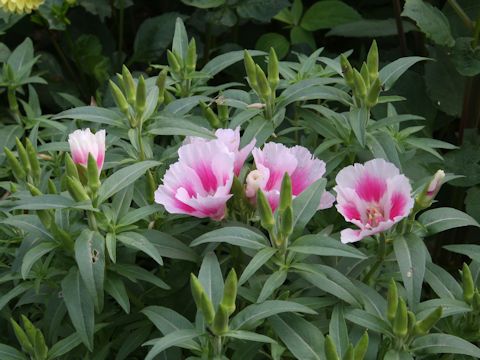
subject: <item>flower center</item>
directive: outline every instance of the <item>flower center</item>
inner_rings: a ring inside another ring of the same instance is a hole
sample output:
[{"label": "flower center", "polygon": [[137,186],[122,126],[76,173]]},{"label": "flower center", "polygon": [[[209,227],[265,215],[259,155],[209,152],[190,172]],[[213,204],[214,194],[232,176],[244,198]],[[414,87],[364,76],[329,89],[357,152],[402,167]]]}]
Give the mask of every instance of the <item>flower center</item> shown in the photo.
[{"label": "flower center", "polygon": [[384,214],[383,209],[382,209],[377,205],[371,205],[371,206],[367,208],[366,212],[367,216],[367,227],[368,227],[372,228],[377,227],[380,222],[384,221]]}]

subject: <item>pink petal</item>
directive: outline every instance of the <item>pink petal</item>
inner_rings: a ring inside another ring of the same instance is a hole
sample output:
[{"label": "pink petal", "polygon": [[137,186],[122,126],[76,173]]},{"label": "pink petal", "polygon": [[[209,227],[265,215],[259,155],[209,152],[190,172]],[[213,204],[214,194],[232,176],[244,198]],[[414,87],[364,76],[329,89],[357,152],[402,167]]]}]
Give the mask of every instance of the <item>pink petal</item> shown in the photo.
[{"label": "pink petal", "polygon": [[387,189],[386,182],[383,178],[375,177],[367,173],[359,180],[355,188],[356,191],[359,197],[366,201],[373,202],[371,201],[379,202],[384,195]]},{"label": "pink petal", "polygon": [[322,194],[322,196],[320,202],[320,204],[318,209],[321,210],[323,210],[332,207],[334,202],[335,202],[335,196],[333,196],[330,192],[326,191]]},{"label": "pink petal", "polygon": [[297,161],[297,166],[295,170],[291,175],[292,183],[292,192],[294,195],[298,195],[302,192],[314,182],[323,176],[325,172],[325,163],[322,161],[313,157],[309,150],[301,146],[295,146],[289,150],[295,157]]},{"label": "pink petal", "polygon": [[252,151],[255,145],[257,139],[253,139],[252,141],[240,150],[238,152],[235,157],[234,171],[236,176],[238,176],[245,162],[245,161]]}]

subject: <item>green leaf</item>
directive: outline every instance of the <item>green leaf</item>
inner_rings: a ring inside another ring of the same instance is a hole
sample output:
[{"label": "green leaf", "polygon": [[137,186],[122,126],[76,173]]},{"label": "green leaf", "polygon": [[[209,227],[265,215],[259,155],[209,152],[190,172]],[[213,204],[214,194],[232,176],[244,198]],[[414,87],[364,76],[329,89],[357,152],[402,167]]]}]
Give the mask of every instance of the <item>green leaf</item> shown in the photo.
[{"label": "green leaf", "polygon": [[273,329],[290,351],[297,359],[314,360],[320,360],[323,358],[319,355],[324,353],[323,346],[324,339],[323,335],[319,329],[311,323],[299,316],[291,313],[284,314],[271,316],[268,321]]},{"label": "green leaf", "polygon": [[130,303],[127,291],[124,282],[119,278],[113,274],[109,274],[105,281],[105,291],[116,300],[117,303],[121,306],[125,313],[130,314]]},{"label": "green leaf", "polygon": [[[336,26],[325,35],[328,36],[334,36],[358,38],[358,37],[373,38],[393,36],[397,36],[398,32],[395,18],[381,19],[383,20],[373,19],[363,19]],[[403,28],[405,33],[409,32],[416,29],[415,25],[407,21],[402,21]]]},{"label": "green leaf", "polygon": [[296,312],[310,314],[316,314],[316,312],[305,306],[294,302],[278,300],[268,300],[260,304],[253,304],[248,306],[239,312],[231,321],[231,328],[236,330],[239,329],[244,329],[253,328],[255,324],[266,318],[280,313],[291,312]]},{"label": "green leaf", "polygon": [[412,235],[394,237],[393,245],[396,258],[407,294],[407,297],[410,308],[415,309],[415,308],[420,300],[427,256],[425,247],[422,238]]},{"label": "green leaf", "polygon": [[449,245],[442,247],[449,251],[465,255],[475,261],[480,262],[480,245],[468,244],[463,244],[459,245]]},{"label": "green leaf", "polygon": [[191,136],[195,136],[204,138],[209,139],[214,139],[215,137],[211,131],[200,126],[186,119],[174,117],[157,116],[151,126],[149,126],[149,133],[155,135],[172,135]]},{"label": "green leaf", "polygon": [[151,61],[156,61],[162,54],[172,41],[176,20],[181,15],[174,12],[166,13],[159,16],[151,17],[145,20],[138,29],[135,36],[133,57],[134,61],[147,63]]},{"label": "green leaf", "polygon": [[105,125],[110,125],[121,128],[127,128],[127,124],[123,122],[123,117],[121,114],[109,109],[93,106],[85,106],[81,107],[78,107],[64,111],[52,117],[53,120],[68,119],[77,119],[100,124]]},{"label": "green leaf", "polygon": [[[212,77],[224,70],[226,68],[238,62],[243,60],[244,56],[243,49],[238,51],[233,51],[217,56],[211,60],[205,65],[201,71],[203,73],[205,73]],[[253,57],[255,56],[266,55],[266,53],[261,51],[255,50],[248,50],[251,56]]]},{"label": "green leaf", "polygon": [[267,336],[252,332],[241,330],[233,330],[235,331],[230,331],[223,335],[223,336],[241,340],[244,340],[257,342],[270,343],[274,344],[276,341]]},{"label": "green leaf", "polygon": [[317,211],[320,204],[321,197],[325,189],[326,181],[325,179],[319,179],[311,185],[298,196],[293,200],[292,204],[294,215],[294,230],[294,234],[293,238],[295,238],[295,234],[301,234],[305,228],[307,224]]},{"label": "green leaf", "polygon": [[198,278],[203,287],[208,298],[212,300],[214,307],[216,308],[220,302],[222,298],[224,289],[224,284],[221,270],[220,265],[216,256],[214,252],[208,252],[205,256],[202,262],[199,273]]},{"label": "green leaf", "polygon": [[466,37],[468,38],[457,38],[455,41],[455,46],[452,52],[452,60],[457,70],[461,75],[471,77],[475,76],[480,74],[480,47],[472,48],[472,38]]},{"label": "green leaf", "polygon": [[480,348],[461,338],[452,335],[442,334],[430,334],[416,338],[411,345],[411,351],[423,354],[447,354],[445,353],[454,354],[461,354],[474,357],[475,358],[480,358]]},{"label": "green leaf", "polygon": [[258,39],[256,43],[255,48],[262,51],[267,52],[269,51],[270,47],[273,47],[279,59],[284,58],[288,53],[290,45],[288,40],[283,35],[276,33],[263,33]]},{"label": "green leaf", "polygon": [[414,360],[414,359],[408,352],[400,350],[391,349],[386,353],[384,359],[382,360]]},{"label": "green leaf", "polygon": [[390,325],[386,321],[381,318],[377,316],[360,309],[350,309],[345,312],[345,319],[359,326],[381,334],[393,336],[390,329]]},{"label": "green leaf", "polygon": [[108,267],[113,271],[127,278],[133,282],[137,282],[137,280],[141,280],[152,284],[162,289],[169,289],[169,286],[162,280],[157,276],[141,267],[135,265],[121,264],[115,264]]},{"label": "green leaf", "polygon": [[250,277],[254,275],[256,271],[262,267],[278,250],[270,247],[267,247],[257,252],[250,262],[248,264],[244,270],[238,282],[239,286],[240,285],[244,284]]},{"label": "green leaf", "polygon": [[85,229],[75,241],[75,259],[77,263],[81,277],[89,293],[94,300],[95,305],[97,309],[101,309],[103,306],[105,263],[105,239],[97,232]]},{"label": "green leaf", "polygon": [[4,344],[0,344],[0,358],[3,360],[27,360],[26,356],[16,349],[8,345]]},{"label": "green leaf", "polygon": [[197,262],[198,256],[196,252],[192,249],[179,240],[168,234],[157,230],[149,229],[141,232],[157,249],[159,253],[162,257],[168,257],[168,258],[185,260],[193,262]]},{"label": "green leaf", "polygon": [[366,127],[369,121],[369,110],[365,108],[353,108],[350,112],[348,118],[350,126],[355,136],[361,147],[365,147],[366,141]]},{"label": "green leaf", "polygon": [[182,19],[179,17],[176,18],[175,29],[172,44],[172,51],[180,56],[181,59],[185,61],[187,56],[188,38],[185,26]]},{"label": "green leaf", "polygon": [[219,243],[223,242],[242,247],[258,250],[265,248],[268,244],[264,236],[258,233],[243,227],[223,227],[225,228],[218,229],[202,235],[193,241],[189,246],[195,246],[207,243]]},{"label": "green leaf", "polygon": [[[30,38],[26,38],[20,45],[18,45],[10,55],[6,64],[10,65],[14,73],[18,73],[23,71],[25,67],[32,63],[32,61],[34,58],[34,50],[32,41]],[[31,68],[33,64],[29,66]]]},{"label": "green leaf", "polygon": [[340,357],[344,357],[343,356],[349,343],[348,332],[345,320],[343,308],[343,304],[337,304],[333,309],[333,310],[329,325],[329,336],[331,336]]},{"label": "green leaf", "polygon": [[72,267],[66,277],[62,280],[61,284],[64,302],[73,325],[82,341],[91,352],[93,349],[93,340],[95,320],[94,317],[94,304],[90,296],[85,296],[88,291],[83,282],[78,271]]},{"label": "green leaf", "polygon": [[286,0],[245,0],[240,2],[236,9],[239,15],[244,18],[249,18],[264,22],[268,22],[272,18],[279,12],[284,8],[288,6],[290,3]]},{"label": "green leaf", "polygon": [[160,211],[160,206],[156,204],[152,205],[149,205],[138,208],[128,212],[128,213],[121,217],[118,221],[118,226],[125,226],[133,224],[139,221],[148,219],[149,216]]},{"label": "green leaf", "polygon": [[15,202],[12,210],[22,209],[23,210],[33,210],[56,209],[62,209],[72,207],[77,203],[70,198],[59,195],[45,194],[42,195],[26,198]]},{"label": "green leaf", "polygon": [[400,76],[412,66],[418,62],[428,60],[428,58],[422,57],[413,56],[411,57],[406,57],[398,59],[390,63],[384,67],[379,71],[379,77],[385,91],[391,89]]},{"label": "green leaf", "polygon": [[456,42],[452,36],[448,20],[441,10],[422,0],[406,0],[403,11],[401,15],[414,20],[423,33],[430,39],[438,45],[452,47]]},{"label": "green leaf", "polygon": [[224,4],[226,0],[182,0],[182,2],[190,6],[193,6],[202,9],[208,9],[218,7]]},{"label": "green leaf", "polygon": [[135,232],[124,232],[117,235],[117,240],[121,242],[125,245],[131,248],[142,251],[156,261],[159,265],[163,265],[163,261],[157,249],[146,237],[139,233]]},{"label": "green leaf", "polygon": [[183,329],[172,332],[161,338],[151,340],[142,345],[153,345],[152,349],[150,350],[144,360],[151,360],[153,359],[164,350],[174,346],[178,346],[184,343],[189,340],[199,337],[203,333],[198,330],[192,329]]},{"label": "green leaf", "polygon": [[27,278],[33,265],[44,255],[56,249],[59,245],[53,242],[43,242],[29,249],[25,254],[22,260],[21,273],[24,280]]},{"label": "green leaf", "polygon": [[480,221],[480,187],[473,187],[467,190],[467,195],[465,199],[465,202],[466,212],[471,216],[478,222]]},{"label": "green leaf", "polygon": [[185,115],[199,104],[200,101],[208,102],[211,99],[202,95],[196,95],[188,97],[177,99],[171,102],[165,107],[164,112],[168,114],[172,114],[176,116],[181,116]]},{"label": "green leaf", "polygon": [[144,175],[147,170],[155,166],[159,166],[159,162],[155,161],[143,161],[123,168],[119,170],[114,173],[103,182],[99,190],[98,197],[98,201],[100,205],[102,203],[110,197],[126,187],[131,184],[139,178]]},{"label": "green leaf", "polygon": [[421,224],[425,227],[428,235],[432,235],[449,229],[467,226],[471,226],[480,227],[480,225],[472,217],[457,209],[442,207],[444,208],[439,208],[428,210],[420,215],[418,219]]},{"label": "green leaf", "polygon": [[472,309],[470,305],[463,301],[454,299],[446,298],[439,299],[434,299],[425,301],[419,304],[416,315],[417,319],[423,319],[429,315],[432,311],[440,306],[442,307],[442,318],[444,318],[455,315],[470,313]]},{"label": "green leaf", "polygon": [[284,283],[287,277],[287,271],[283,270],[278,270],[272,274],[268,277],[264,284],[257,300],[257,303],[261,303],[265,301],[270,295]]},{"label": "green leaf", "polygon": [[425,276],[425,281],[432,289],[438,296],[445,300],[452,299],[461,299],[463,295],[463,291],[461,286],[457,282],[452,275],[441,267],[430,262],[427,262]]},{"label": "green leaf", "polygon": [[319,1],[312,5],[305,13],[300,24],[303,29],[310,31],[314,31],[322,29],[329,29],[341,24],[350,23],[361,19],[361,15],[353,8],[341,1],[333,0],[325,0],[323,1]]},{"label": "green leaf", "polygon": [[312,234],[303,236],[295,240],[292,245],[288,247],[288,250],[299,253],[323,256],[332,256],[356,258],[361,259],[365,259],[366,257],[363,253],[352,246],[346,245],[337,240],[321,234]]},{"label": "green leaf", "polygon": [[31,283],[24,282],[17,285],[6,293],[0,296],[0,309],[1,310],[13,299],[22,294],[28,290],[32,287]]},{"label": "green leaf", "polygon": [[[79,334],[76,332],[72,334],[54,344],[50,349],[48,353],[48,359],[54,359],[66,354],[82,343],[82,340]],[[94,331],[95,333],[100,330],[106,326],[106,324],[99,324],[95,326]]]}]

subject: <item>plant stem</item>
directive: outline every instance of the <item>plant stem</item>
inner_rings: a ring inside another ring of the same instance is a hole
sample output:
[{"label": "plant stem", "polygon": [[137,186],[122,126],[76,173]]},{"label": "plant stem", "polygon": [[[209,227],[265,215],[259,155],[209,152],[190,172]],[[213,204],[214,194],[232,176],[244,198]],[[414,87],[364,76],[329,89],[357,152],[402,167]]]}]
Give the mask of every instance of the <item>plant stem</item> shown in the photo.
[{"label": "plant stem", "polygon": [[214,341],[213,339],[214,355],[215,359],[217,358],[221,358],[222,354],[222,338],[219,336],[215,336]]},{"label": "plant stem", "polygon": [[98,231],[98,228],[96,220],[94,213],[95,212],[89,211],[87,211],[88,220],[90,229],[94,231]]},{"label": "plant stem", "polygon": [[464,11],[461,6],[460,6],[456,0],[447,0],[449,4],[460,18],[464,24],[470,31],[474,31],[474,24],[472,20],[470,18]]},{"label": "plant stem", "polygon": [[378,238],[379,244],[377,258],[376,262],[373,265],[369,271],[365,276],[363,279],[363,283],[367,283],[376,272],[382,264],[383,264],[386,252],[386,240],[385,235],[381,234]]},{"label": "plant stem", "polygon": [[144,150],[142,134],[142,130],[143,126],[142,121],[139,121],[139,125],[137,129],[138,140],[139,152],[139,159],[142,161],[146,160],[145,159],[145,154]]}]

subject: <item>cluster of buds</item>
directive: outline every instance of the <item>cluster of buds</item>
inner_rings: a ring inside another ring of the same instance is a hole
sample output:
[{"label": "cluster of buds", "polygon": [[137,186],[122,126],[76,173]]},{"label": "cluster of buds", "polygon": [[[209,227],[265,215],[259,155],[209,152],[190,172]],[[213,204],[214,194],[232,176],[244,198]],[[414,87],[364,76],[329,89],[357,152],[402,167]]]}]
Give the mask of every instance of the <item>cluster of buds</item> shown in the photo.
[{"label": "cluster of buds", "polygon": [[202,313],[204,318],[212,333],[216,336],[220,336],[229,331],[229,318],[234,312],[236,307],[235,303],[237,294],[238,281],[236,273],[234,269],[232,269],[227,276],[224,286],[224,290],[222,299],[215,310],[212,300],[208,296],[198,278],[192,273],[190,284],[193,297],[198,310]]},{"label": "cluster of buds", "polygon": [[[221,128],[226,127],[228,123],[229,113],[229,108],[225,102],[225,98],[221,95],[215,99],[211,104],[207,104],[201,100],[199,104],[204,117],[208,120],[213,129],[217,129]],[[215,113],[211,106],[214,102],[216,105],[217,113]]]},{"label": "cluster of buds", "polygon": [[433,310],[425,317],[421,320],[417,320],[415,314],[407,309],[407,306],[404,299],[399,296],[397,286],[394,280],[392,278],[388,286],[387,300],[387,318],[392,328],[392,332],[396,338],[395,344],[400,348],[409,343],[416,337],[426,335],[441,318],[443,312],[442,307],[438,307]]},{"label": "cluster of buds", "polygon": [[[351,342],[348,346],[343,357],[344,360],[364,360],[365,356],[368,349],[369,339],[368,333],[366,331],[354,347]],[[325,360],[342,360],[338,354],[336,346],[331,336],[327,335],[325,339]]]},{"label": "cluster of buds", "polygon": [[367,56],[367,61],[363,63],[360,71],[353,68],[347,58],[343,55],[341,55],[340,59],[343,75],[347,85],[352,89],[356,105],[359,107],[373,108],[378,102],[379,96],[382,86],[380,81],[378,67],[379,67],[378,48],[375,40],[373,42]]},{"label": "cluster of buds", "polygon": [[[151,115],[151,112],[146,112],[147,99],[150,93],[147,94],[147,89],[144,77],[141,75],[136,83],[128,68],[124,65],[122,69],[122,74],[117,74],[117,76],[120,87],[111,80],[110,81],[110,85],[115,102],[118,107],[127,118],[132,128],[136,128],[140,127],[147,117]],[[164,69],[157,77],[156,85],[151,91],[158,91],[158,95],[157,106],[161,105],[164,101],[165,97],[165,89],[166,85],[167,71]]]},{"label": "cluster of buds", "polygon": [[22,314],[21,317],[23,328],[13,319],[11,319],[11,323],[16,337],[20,344],[24,353],[29,354],[31,359],[42,360],[46,360],[48,357],[48,348],[45,341],[44,337],[42,333],[39,329],[35,327],[29,319]]},{"label": "cluster of buds", "polygon": [[274,49],[270,48],[268,60],[268,74],[267,76],[259,65],[255,63],[252,57],[246,49],[244,52],[244,64],[248,81],[251,87],[265,106],[264,109],[266,119],[271,119],[273,115],[275,106],[276,92],[280,80],[279,75],[279,63],[278,58]]},{"label": "cluster of buds", "polygon": [[465,302],[471,306],[473,311],[476,315],[480,315],[480,289],[476,287],[473,278],[471,271],[468,265],[464,263],[463,265],[462,274],[463,296]]},{"label": "cluster of buds", "polygon": [[194,38],[192,38],[188,45],[185,58],[181,54],[174,50],[167,50],[167,60],[169,65],[169,69],[172,77],[175,81],[176,94],[181,97],[186,97],[190,95],[193,76],[196,70],[197,58],[196,43]]},{"label": "cluster of buds", "polygon": [[8,148],[4,147],[4,152],[15,177],[20,182],[26,182],[33,185],[39,184],[41,176],[41,170],[37,152],[30,140],[26,138],[24,146],[20,140],[16,137],[16,147],[19,160],[17,158]]},{"label": "cluster of buds", "polygon": [[284,175],[281,186],[279,203],[276,211],[277,215],[275,218],[272,209],[266,196],[261,189],[257,189],[257,206],[260,217],[261,226],[268,231],[274,246],[280,249],[283,253],[288,246],[288,240],[293,231],[294,219],[292,204],[292,184],[290,176],[287,172]]}]

